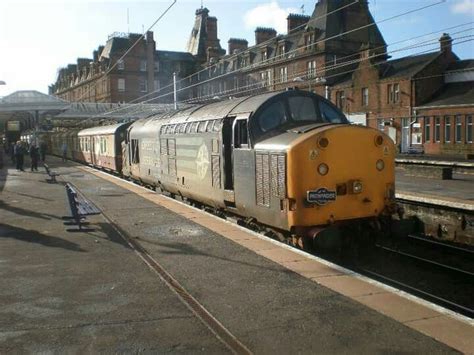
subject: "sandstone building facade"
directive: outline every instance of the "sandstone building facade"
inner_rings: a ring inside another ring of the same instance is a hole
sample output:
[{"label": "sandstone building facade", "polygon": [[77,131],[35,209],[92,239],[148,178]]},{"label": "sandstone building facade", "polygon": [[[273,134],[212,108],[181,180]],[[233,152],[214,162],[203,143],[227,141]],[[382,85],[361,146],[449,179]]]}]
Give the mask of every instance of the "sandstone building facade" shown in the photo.
[{"label": "sandstone building facade", "polygon": [[[290,13],[287,19],[287,34],[278,34],[274,29],[260,27],[255,30],[255,44],[250,46],[246,39],[229,38],[227,52],[222,48],[218,36],[217,19],[209,15],[209,10],[205,8],[198,9],[185,52],[156,51],[151,32],[126,56],[122,68],[116,67],[107,76],[102,75],[133,43],[133,37],[112,37],[105,46],[95,51],[93,60],[78,59],[78,63],[59,72],[58,80],[50,90],[62,98],[75,101],[129,102],[144,95],[153,102],[169,102],[173,100],[172,84],[172,72],[178,72],[178,101],[189,103],[198,103],[235,96],[289,88],[309,90],[325,96],[339,106],[353,122],[378,128],[389,134],[397,144],[400,152],[420,152],[463,156],[474,153],[472,142],[472,118],[474,110],[474,61],[460,61],[453,50],[451,37],[447,34],[442,35],[436,48],[411,56],[390,60],[385,41],[369,10],[368,1],[338,0],[318,0],[311,16]],[[99,80],[95,91],[86,88]]]}]

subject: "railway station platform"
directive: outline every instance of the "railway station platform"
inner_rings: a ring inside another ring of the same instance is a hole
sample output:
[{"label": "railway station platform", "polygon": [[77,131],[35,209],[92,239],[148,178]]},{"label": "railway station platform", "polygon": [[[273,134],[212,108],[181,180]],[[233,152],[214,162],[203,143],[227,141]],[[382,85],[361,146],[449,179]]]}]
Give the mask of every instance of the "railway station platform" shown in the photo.
[{"label": "railway station platform", "polygon": [[[43,168],[38,172],[18,172],[7,164],[0,172],[0,353],[19,352],[70,352],[275,353],[474,353],[474,322],[470,320],[278,243],[141,187],[84,166],[47,156],[49,166],[60,175],[56,184],[46,182],[47,176]],[[72,182],[78,190],[101,210],[102,214],[88,217],[90,231],[70,232],[61,217],[70,214],[64,185]]]}]

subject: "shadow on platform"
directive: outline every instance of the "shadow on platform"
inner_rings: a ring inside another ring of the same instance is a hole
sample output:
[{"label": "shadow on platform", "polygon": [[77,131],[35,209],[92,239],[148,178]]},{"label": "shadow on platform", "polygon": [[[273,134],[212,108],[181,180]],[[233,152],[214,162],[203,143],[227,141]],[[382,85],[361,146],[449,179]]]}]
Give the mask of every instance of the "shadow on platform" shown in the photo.
[{"label": "shadow on platform", "polygon": [[254,268],[261,269],[263,268],[271,271],[275,271],[288,273],[292,273],[292,271],[278,267],[268,267],[257,264],[250,263],[240,260],[236,260],[229,257],[223,257],[207,253],[200,250],[188,244],[182,243],[157,242],[142,238],[135,238],[141,242],[153,244],[162,247],[169,249],[160,251],[164,254],[173,255],[183,255],[202,256],[216,259],[232,263],[248,266]]},{"label": "shadow on platform", "polygon": [[16,207],[4,202],[5,201],[0,201],[0,208],[18,215],[22,215],[22,216],[35,218],[47,220],[56,219],[62,219],[59,217],[51,214],[32,211],[18,207]]},{"label": "shadow on platform", "polygon": [[86,252],[86,250],[82,249],[79,245],[73,242],[68,241],[58,237],[46,235],[39,232],[33,230],[29,230],[21,228],[0,223],[0,239],[5,238],[15,239],[26,242],[39,244],[47,247],[60,248],[73,251],[80,252]]}]

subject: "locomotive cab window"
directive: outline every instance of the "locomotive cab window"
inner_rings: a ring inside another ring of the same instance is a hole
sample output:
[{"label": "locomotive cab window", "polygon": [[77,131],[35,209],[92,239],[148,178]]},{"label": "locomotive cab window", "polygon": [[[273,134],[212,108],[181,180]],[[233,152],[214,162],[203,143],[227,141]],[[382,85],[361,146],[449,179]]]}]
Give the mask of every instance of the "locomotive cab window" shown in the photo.
[{"label": "locomotive cab window", "polygon": [[247,119],[240,119],[235,121],[234,126],[234,148],[247,148],[248,146],[248,134]]},{"label": "locomotive cab window", "polygon": [[321,100],[319,102],[319,107],[322,119],[326,122],[335,123],[345,123],[347,122],[344,116],[338,111],[326,102],[325,102]]},{"label": "locomotive cab window", "polygon": [[287,121],[287,115],[286,108],[283,101],[276,101],[268,106],[258,117],[258,121],[260,128],[263,132],[267,132],[283,124]]},{"label": "locomotive cab window", "polygon": [[316,109],[313,98],[305,96],[296,96],[288,98],[288,100],[291,117],[293,121],[315,121],[318,116],[316,112]]}]

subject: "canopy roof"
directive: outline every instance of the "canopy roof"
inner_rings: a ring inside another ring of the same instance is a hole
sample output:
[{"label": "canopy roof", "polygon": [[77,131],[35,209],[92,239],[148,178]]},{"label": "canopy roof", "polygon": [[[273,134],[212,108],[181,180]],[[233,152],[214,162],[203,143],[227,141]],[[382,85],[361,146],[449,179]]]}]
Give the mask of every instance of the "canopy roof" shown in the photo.
[{"label": "canopy roof", "polygon": [[62,110],[68,107],[70,103],[64,100],[32,90],[25,90],[23,91],[17,91],[0,99],[0,112],[36,111],[41,111]]}]

